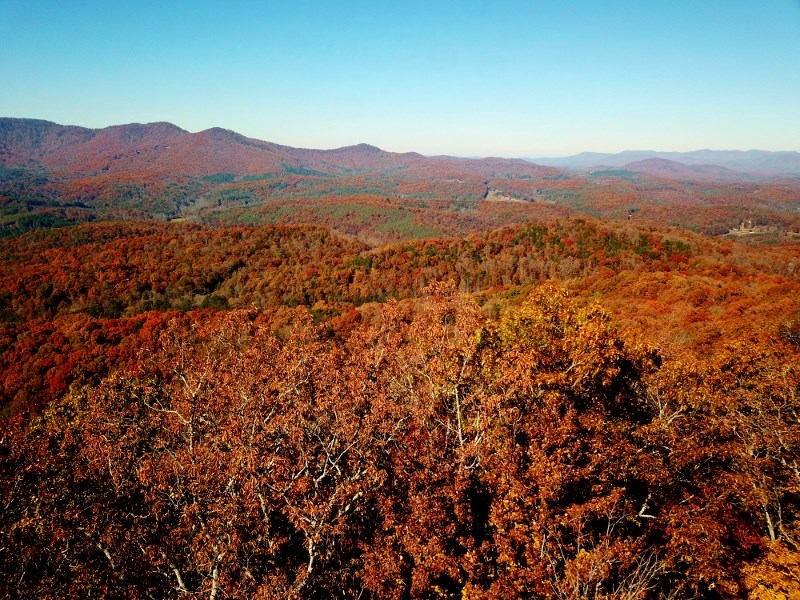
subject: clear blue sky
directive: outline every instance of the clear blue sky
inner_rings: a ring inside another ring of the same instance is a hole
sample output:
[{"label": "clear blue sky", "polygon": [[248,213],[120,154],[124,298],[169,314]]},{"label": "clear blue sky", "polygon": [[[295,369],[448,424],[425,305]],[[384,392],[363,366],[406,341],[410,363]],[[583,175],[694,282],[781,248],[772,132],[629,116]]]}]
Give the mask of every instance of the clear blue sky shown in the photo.
[{"label": "clear blue sky", "polygon": [[43,118],[61,123],[97,127],[130,122],[170,121],[193,132],[218,125],[250,136],[293,146],[327,148],[366,142],[394,151],[528,157],[565,155],[584,151],[734,149],[800,150],[800,0],[525,0],[438,2],[434,0],[393,2],[352,0],[263,2],[228,1],[132,2],[0,0],[0,116]]}]

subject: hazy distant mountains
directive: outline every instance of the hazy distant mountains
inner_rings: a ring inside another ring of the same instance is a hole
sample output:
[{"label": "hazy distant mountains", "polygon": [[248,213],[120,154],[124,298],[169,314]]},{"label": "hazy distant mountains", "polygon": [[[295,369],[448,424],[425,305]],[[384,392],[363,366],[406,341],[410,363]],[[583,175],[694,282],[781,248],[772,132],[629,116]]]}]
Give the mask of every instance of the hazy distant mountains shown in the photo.
[{"label": "hazy distant mountains", "polygon": [[[685,181],[735,182],[753,178],[755,176],[721,166],[705,164],[697,165],[691,165],[671,160],[660,158],[647,158],[622,165],[621,170],[641,175]],[[593,173],[602,175],[604,171],[600,168],[595,167]],[[611,173],[617,172],[612,169]]]},{"label": "hazy distant mountains", "polygon": [[[741,151],[735,150],[729,151],[699,150],[687,152],[627,151],[615,154],[585,152],[572,156],[557,158],[530,158],[533,163],[583,171],[610,168],[621,168],[632,171],[671,177],[712,178],[716,168],[717,180],[733,180],[737,175],[793,177],[800,176],[800,153],[792,151],[774,152],[757,150]],[[652,162],[656,160],[667,162]],[[694,169],[688,167],[701,167]]]}]

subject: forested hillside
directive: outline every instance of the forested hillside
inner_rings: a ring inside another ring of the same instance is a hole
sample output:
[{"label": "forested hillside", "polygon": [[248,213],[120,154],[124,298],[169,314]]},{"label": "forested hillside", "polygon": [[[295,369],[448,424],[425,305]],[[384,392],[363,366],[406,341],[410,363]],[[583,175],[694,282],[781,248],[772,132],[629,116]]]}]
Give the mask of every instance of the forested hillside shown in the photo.
[{"label": "forested hillside", "polygon": [[664,227],[555,217],[458,237],[406,241],[377,248],[311,225],[212,228],[186,223],[110,223],[33,232],[7,240],[0,261],[3,412],[0,454],[3,507],[0,547],[4,594],[13,597],[443,597],[733,597],[796,593],[800,561],[800,421],[797,416],[800,387],[800,250],[795,246],[753,248]]},{"label": "forested hillside", "polygon": [[0,118],[0,235],[16,235],[25,231],[86,222],[126,220],[184,220],[213,225],[317,224],[376,246],[401,240],[460,235],[557,216],[579,215],[675,226],[713,235],[728,234],[752,243],[780,243],[800,239],[800,178],[789,176],[740,178],[721,167],[690,166],[668,161],[623,164],[621,168],[602,167],[579,173],[517,160],[490,158],[476,159],[389,152],[364,144],[329,150],[300,149],[257,140],[217,128],[191,134],[169,123],[129,124],[94,130],[35,120]]},{"label": "forested hillside", "polygon": [[800,598],[800,181],[789,177],[743,176],[726,168],[651,158],[581,173],[505,159],[468,159],[392,153],[364,144],[326,151],[290,148],[217,129],[192,134],[167,123],[88,129],[20,119],[0,119],[0,499],[0,595],[12,598],[684,598]]}]

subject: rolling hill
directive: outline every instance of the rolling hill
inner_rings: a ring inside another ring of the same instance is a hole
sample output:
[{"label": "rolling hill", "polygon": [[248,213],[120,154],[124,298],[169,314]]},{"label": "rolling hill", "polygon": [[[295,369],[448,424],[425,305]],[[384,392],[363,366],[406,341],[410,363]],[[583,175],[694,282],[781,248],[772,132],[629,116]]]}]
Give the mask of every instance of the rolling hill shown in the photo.
[{"label": "rolling hill", "polygon": [[[532,220],[578,214],[613,219],[635,218],[640,222],[673,225],[712,235],[723,235],[747,221],[759,225],[745,241],[760,243],[795,239],[800,231],[800,178],[746,174],[736,169],[747,158],[748,164],[790,173],[794,153],[725,152],[667,153],[668,158],[633,152],[616,155],[587,154],[562,160],[564,167],[537,165],[521,159],[451,157],[389,152],[365,143],[331,150],[296,148],[254,139],[218,127],[193,134],[169,123],[131,124],[95,129],[60,125],[42,120],[2,118],[0,122],[0,235],[15,235],[33,229],[50,228],[92,221],[137,220],[186,220],[211,225],[317,224],[375,246],[406,239],[465,234]],[[586,164],[605,165],[582,171],[567,170]]]}]

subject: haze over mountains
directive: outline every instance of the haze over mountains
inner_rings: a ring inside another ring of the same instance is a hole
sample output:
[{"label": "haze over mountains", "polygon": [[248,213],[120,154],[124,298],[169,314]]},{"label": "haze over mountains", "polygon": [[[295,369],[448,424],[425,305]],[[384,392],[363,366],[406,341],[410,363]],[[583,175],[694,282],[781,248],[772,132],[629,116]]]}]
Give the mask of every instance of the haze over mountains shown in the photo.
[{"label": "haze over mountains", "polygon": [[[689,152],[627,151],[614,154],[606,153],[586,152],[567,157],[533,158],[528,160],[537,164],[553,166],[575,170],[589,170],[604,167],[628,167],[644,160],[659,159],[681,164],[685,166],[713,167],[722,167],[729,170],[752,176],[780,176],[791,177],[800,176],[800,153],[795,151],[775,152],[759,150],[728,150],[720,151],[703,149]],[[720,172],[724,178],[732,173]]]}]

